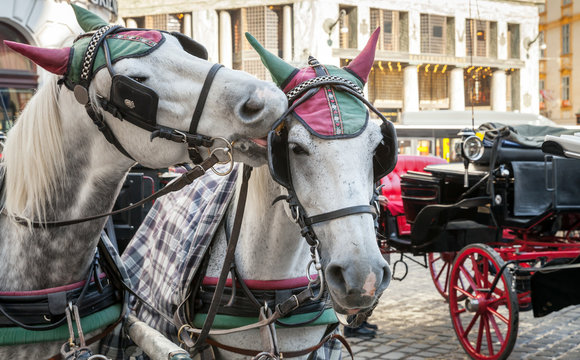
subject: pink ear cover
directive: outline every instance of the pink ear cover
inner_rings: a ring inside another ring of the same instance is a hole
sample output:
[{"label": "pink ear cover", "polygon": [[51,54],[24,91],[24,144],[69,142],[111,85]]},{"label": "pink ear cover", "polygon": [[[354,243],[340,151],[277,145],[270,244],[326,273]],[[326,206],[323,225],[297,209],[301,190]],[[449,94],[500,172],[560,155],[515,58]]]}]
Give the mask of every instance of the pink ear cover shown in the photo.
[{"label": "pink ear cover", "polygon": [[58,49],[42,48],[6,40],[4,42],[6,46],[26,57],[33,61],[35,63],[48,71],[58,75],[62,75],[66,73],[68,65],[71,49],[70,47],[62,48]]},{"label": "pink ear cover", "polygon": [[357,57],[347,66],[345,68],[353,72],[365,83],[367,82],[369,74],[373,65],[374,61],[377,42],[380,34],[380,27],[378,27],[371,36],[365,47]]}]

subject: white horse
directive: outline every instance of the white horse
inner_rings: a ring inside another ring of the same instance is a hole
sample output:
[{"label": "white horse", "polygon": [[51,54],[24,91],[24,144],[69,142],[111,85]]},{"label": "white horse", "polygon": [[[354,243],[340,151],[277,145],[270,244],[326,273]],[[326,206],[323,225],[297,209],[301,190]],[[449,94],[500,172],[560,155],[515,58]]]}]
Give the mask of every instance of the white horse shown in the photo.
[{"label": "white horse", "polygon": [[[236,297],[231,306],[223,306],[230,298],[232,289],[223,296],[216,320],[222,328],[256,322],[260,307],[266,300],[273,312],[278,300],[292,300],[289,293],[280,299],[272,291],[294,289],[296,293],[308,285],[318,262],[321,266],[318,275],[324,278],[334,311],[341,315],[364,314],[372,309],[390,281],[391,273],[377,246],[373,210],[375,181],[393,168],[396,161],[396,141],[392,125],[385,121],[381,127],[371,121],[360,96],[350,94],[364,85],[372,64],[378,31],[364,50],[346,69],[320,65],[312,58],[311,66],[298,71],[265,50],[249,35],[250,43],[257,49],[276,82],[287,84],[285,90],[290,98],[304,96],[291,107],[292,112],[278,138],[278,129],[270,134],[268,148],[263,147],[260,153],[264,165],[269,155],[269,167],[263,166],[254,169],[248,183],[247,198],[234,260],[237,280],[245,282],[255,294],[244,298],[240,285],[236,286]],[[233,198],[223,216],[211,207],[206,218],[190,217],[191,209],[207,208],[214,199],[205,199],[203,189],[214,188],[224,192],[229,180],[223,179],[223,185],[215,185],[215,176],[209,174],[200,182],[157,202],[123,256],[130,268],[136,291],[158,309],[142,305],[136,316],[178,342],[177,330],[182,334],[202,327],[214,289],[221,272],[234,225],[242,178],[238,175]],[[285,357],[318,344],[331,324],[338,323],[334,312],[324,311],[324,303],[292,319],[284,318],[283,322],[317,321],[295,328],[280,326],[277,330],[277,352]],[[258,328],[226,334],[210,331],[210,344],[216,347],[219,359],[242,359],[248,356],[243,350],[257,353],[271,349],[262,343]],[[194,245],[204,244],[210,222],[217,225],[202,286],[194,285],[200,269],[189,269],[179,264],[196,262],[190,259]],[[160,317],[157,311],[165,311],[170,318],[176,310],[187,325],[173,324]],[[338,101],[340,123],[327,121],[335,103],[332,98]],[[337,358],[340,354],[340,346],[337,354],[328,349],[318,351],[317,358]],[[302,216],[298,221],[309,233],[307,242],[295,220]],[[239,308],[240,300],[252,308],[249,312]],[[281,198],[288,199],[290,206],[272,202]],[[321,82],[334,86],[319,88]],[[309,88],[320,89],[314,96]]]},{"label": "white horse", "polygon": [[[127,173],[136,162],[151,168],[161,168],[180,163],[191,162],[185,139],[195,138],[189,127],[195,110],[203,110],[196,131],[210,139],[220,137],[236,142],[234,154],[236,160],[253,163],[257,146],[251,139],[265,137],[273,123],[287,108],[286,97],[273,84],[261,81],[243,72],[221,68],[211,83],[204,108],[196,109],[197,99],[201,97],[202,87],[212,64],[205,59],[205,48],[182,35],[149,30],[134,31],[113,27],[107,35],[109,58],[102,57],[104,43],[96,43],[95,59],[87,64],[88,45],[107,24],[86,10],[75,8],[81,26],[90,34],[77,40],[71,49],[44,49],[13,43],[8,45],[57,75],[50,78],[38,91],[8,134],[0,168],[3,178],[0,224],[0,306],[14,319],[28,322],[19,312],[11,312],[6,302],[10,295],[27,295],[29,291],[50,295],[51,289],[86,280],[105,218],[74,225],[58,227],[37,227],[38,223],[81,218],[110,211]],[[64,321],[63,337],[55,341],[29,345],[39,333],[42,338],[45,332],[26,331],[16,327],[0,329],[0,359],[39,359],[55,356],[68,337],[68,329]],[[120,96],[127,107],[114,116],[103,108],[105,101],[114,102],[112,96]],[[109,142],[92,122],[102,118],[116,140],[116,145]],[[64,308],[54,309],[50,311],[57,311],[58,316],[44,315],[45,323],[33,322],[33,326],[49,325],[63,318]],[[200,146],[199,156],[206,159],[209,152]],[[153,127],[139,126],[132,118],[146,122]],[[162,129],[163,135],[151,136],[154,129]],[[141,105],[155,113],[139,113]],[[124,76],[116,86],[112,74],[118,77]],[[9,345],[13,334],[18,345]],[[91,77],[82,79],[85,69]],[[0,313],[0,321],[6,323],[6,317]],[[151,107],[157,95],[157,107]],[[90,110],[96,113],[91,119]]]}]

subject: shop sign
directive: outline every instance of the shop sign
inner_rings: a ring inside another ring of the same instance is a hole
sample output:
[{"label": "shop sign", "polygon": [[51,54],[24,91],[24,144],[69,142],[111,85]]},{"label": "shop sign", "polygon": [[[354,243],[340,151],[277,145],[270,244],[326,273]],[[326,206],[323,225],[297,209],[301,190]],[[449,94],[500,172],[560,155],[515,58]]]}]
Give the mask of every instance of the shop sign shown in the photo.
[{"label": "shop sign", "polygon": [[109,11],[116,16],[118,7],[117,6],[117,1],[115,0],[89,0],[91,3],[95,5],[103,8]]}]

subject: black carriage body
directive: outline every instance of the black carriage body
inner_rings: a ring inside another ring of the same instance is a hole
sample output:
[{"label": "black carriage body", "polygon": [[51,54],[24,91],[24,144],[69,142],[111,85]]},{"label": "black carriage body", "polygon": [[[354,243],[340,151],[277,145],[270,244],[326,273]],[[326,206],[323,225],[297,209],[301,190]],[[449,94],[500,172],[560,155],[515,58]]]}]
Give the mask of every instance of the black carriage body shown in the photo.
[{"label": "black carriage body", "polygon": [[[432,252],[458,251],[467,245],[474,243],[505,243],[511,241],[503,236],[506,228],[514,234],[523,233],[539,238],[572,228],[580,219],[580,162],[572,159],[548,158],[541,161],[509,161],[511,156],[504,156],[502,167],[504,174],[496,174],[491,185],[484,178],[489,172],[488,164],[469,164],[469,186],[464,188],[464,165],[460,163],[426,166],[426,173],[410,172],[401,177],[401,193],[407,222],[413,227],[409,238],[398,237],[392,231],[387,237],[389,244],[398,250],[420,254]],[[537,153],[529,159],[537,160]]]}]

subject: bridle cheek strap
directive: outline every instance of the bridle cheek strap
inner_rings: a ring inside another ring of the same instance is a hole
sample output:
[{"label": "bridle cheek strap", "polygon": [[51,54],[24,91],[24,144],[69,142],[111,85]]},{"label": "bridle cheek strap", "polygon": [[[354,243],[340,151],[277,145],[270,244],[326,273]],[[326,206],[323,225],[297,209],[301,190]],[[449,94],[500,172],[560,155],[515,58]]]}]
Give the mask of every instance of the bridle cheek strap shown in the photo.
[{"label": "bridle cheek strap", "polygon": [[304,223],[306,226],[339,218],[355,214],[362,213],[369,213],[373,215],[373,219],[377,217],[376,208],[370,205],[358,205],[360,206],[355,206],[344,208],[337,210],[325,213],[304,218]]}]

